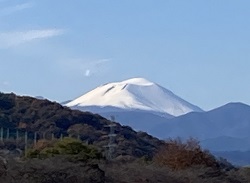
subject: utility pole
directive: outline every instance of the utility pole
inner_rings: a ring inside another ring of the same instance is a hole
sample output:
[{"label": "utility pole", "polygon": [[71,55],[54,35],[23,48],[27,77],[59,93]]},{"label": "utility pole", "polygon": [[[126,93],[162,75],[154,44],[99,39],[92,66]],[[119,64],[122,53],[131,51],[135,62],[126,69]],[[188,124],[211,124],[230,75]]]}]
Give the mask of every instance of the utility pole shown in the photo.
[{"label": "utility pole", "polygon": [[19,138],[19,132],[17,128],[16,130],[16,148],[18,146]]},{"label": "utility pole", "polygon": [[3,134],[4,132],[3,127],[1,127],[1,140],[3,143]]},{"label": "utility pole", "polygon": [[37,132],[34,132],[34,146],[36,146],[37,140]]},{"label": "utility pole", "polygon": [[46,138],[45,134],[46,136],[46,132],[43,132],[42,136],[43,134],[43,140],[47,139]]},{"label": "utility pole", "polygon": [[61,142],[63,139],[63,134],[61,132],[60,137]]},{"label": "utility pole", "polygon": [[25,132],[25,157],[27,157],[28,143],[28,134],[26,130]]},{"label": "utility pole", "polygon": [[6,139],[9,140],[10,130],[11,129],[7,128],[7,132]]}]

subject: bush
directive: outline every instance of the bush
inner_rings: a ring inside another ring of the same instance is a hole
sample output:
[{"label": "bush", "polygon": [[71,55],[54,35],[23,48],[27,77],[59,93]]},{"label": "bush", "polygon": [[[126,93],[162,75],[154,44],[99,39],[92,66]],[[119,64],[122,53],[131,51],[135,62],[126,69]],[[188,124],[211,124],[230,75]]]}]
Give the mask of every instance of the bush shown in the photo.
[{"label": "bush", "polygon": [[167,140],[164,145],[155,156],[154,159],[156,162],[162,165],[165,165],[174,170],[178,170],[183,169],[190,167],[194,165],[204,165],[208,167],[218,167],[218,164],[214,156],[213,156],[207,151],[203,151],[200,146],[198,141],[192,138],[191,138],[184,142],[183,142],[179,139],[174,139],[176,140],[171,139]]},{"label": "bush", "polygon": [[102,157],[101,153],[95,148],[91,146],[83,144],[81,141],[71,138],[65,138],[61,141],[55,141],[54,144],[48,143],[47,142],[47,146],[43,146],[38,148],[34,147],[32,150],[31,148],[27,154],[28,159],[29,158],[46,158],[53,157],[57,155],[65,155],[74,157],[75,159],[85,161],[89,159],[101,159]]}]

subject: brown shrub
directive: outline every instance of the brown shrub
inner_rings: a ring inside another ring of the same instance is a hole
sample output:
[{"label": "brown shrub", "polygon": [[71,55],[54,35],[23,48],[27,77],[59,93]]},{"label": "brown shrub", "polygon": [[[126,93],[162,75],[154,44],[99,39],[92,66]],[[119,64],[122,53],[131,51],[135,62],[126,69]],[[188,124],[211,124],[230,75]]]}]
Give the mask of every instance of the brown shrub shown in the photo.
[{"label": "brown shrub", "polygon": [[164,146],[160,149],[158,153],[155,155],[154,160],[158,163],[162,165],[165,165],[174,170],[178,170],[183,169],[190,167],[194,165],[204,165],[208,167],[218,167],[218,164],[215,158],[207,151],[203,151],[200,146],[198,141],[192,138],[191,138],[184,142],[183,142],[179,139],[170,139],[166,141]]}]

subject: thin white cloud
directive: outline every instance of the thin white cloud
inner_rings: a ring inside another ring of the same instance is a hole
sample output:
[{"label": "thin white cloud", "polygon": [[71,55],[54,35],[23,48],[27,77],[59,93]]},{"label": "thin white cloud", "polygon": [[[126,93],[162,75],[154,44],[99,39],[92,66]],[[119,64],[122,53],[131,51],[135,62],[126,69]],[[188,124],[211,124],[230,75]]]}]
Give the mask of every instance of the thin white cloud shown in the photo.
[{"label": "thin white cloud", "polygon": [[100,59],[98,60],[87,63],[86,62],[86,66],[84,67],[88,67],[85,72],[85,76],[87,77],[98,74],[105,72],[106,69],[107,71],[107,63],[111,61],[111,59]]},{"label": "thin white cloud", "polygon": [[86,63],[85,67],[87,67],[87,69],[85,71],[85,76],[88,77],[93,75],[97,75],[105,72],[108,68],[107,64],[112,60],[110,59],[100,59],[95,61],[94,61],[87,63]]},{"label": "thin white cloud", "polygon": [[30,8],[31,8],[35,5],[32,3],[22,3],[24,4],[19,4],[14,6],[6,7],[0,10],[0,15],[8,15],[24,10]]},{"label": "thin white cloud", "polygon": [[98,75],[102,74],[106,72],[110,69],[110,65],[108,64],[113,60],[109,59],[100,59],[91,61],[87,61],[83,59],[72,59],[64,62],[63,67],[66,68],[68,69],[66,70],[70,70],[73,72],[78,73],[76,72],[81,73],[86,77],[95,76],[93,75]]},{"label": "thin white cloud", "polygon": [[85,76],[88,77],[90,76],[90,70],[88,68],[85,72]]},{"label": "thin white cloud", "polygon": [[20,45],[21,44],[29,42],[40,39],[44,39],[53,37],[61,35],[65,32],[64,31],[60,29],[45,29],[43,30],[30,30],[26,31],[8,32],[0,32],[0,48],[7,48]]},{"label": "thin white cloud", "polygon": [[[88,77],[94,75],[98,75],[102,73],[105,73],[109,68],[107,64],[112,60],[110,59],[98,59],[100,60],[93,61],[89,63],[88,64],[89,69],[86,70],[85,75],[86,76]],[[86,74],[87,72],[87,76]]]}]

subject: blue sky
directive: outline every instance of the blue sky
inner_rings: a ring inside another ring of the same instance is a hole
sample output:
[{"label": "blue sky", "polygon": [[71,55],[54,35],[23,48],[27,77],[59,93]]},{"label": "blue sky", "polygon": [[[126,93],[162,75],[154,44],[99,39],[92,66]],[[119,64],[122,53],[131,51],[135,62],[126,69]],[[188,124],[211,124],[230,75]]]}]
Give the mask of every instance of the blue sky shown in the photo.
[{"label": "blue sky", "polygon": [[32,0],[28,1],[8,0],[0,0],[0,91],[36,96],[43,96],[56,101],[63,101],[74,98],[104,83],[123,80],[134,77],[144,77],[161,85],[171,90],[182,98],[207,110],[223,105],[229,102],[243,102],[250,105],[250,86],[249,82],[250,76],[250,0],[244,0],[148,0],[128,0],[124,1],[110,0],[76,0],[72,1],[60,0]]}]

